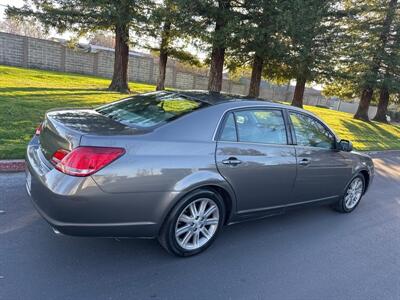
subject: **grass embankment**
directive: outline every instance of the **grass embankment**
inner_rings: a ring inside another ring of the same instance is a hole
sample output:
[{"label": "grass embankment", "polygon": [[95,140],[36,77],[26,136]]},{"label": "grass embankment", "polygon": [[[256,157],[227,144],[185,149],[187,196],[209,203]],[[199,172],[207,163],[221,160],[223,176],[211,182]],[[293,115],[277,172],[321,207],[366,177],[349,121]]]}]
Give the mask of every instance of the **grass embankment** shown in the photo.
[{"label": "grass embankment", "polygon": [[[30,139],[34,130],[42,118],[46,110],[57,107],[92,107],[119,99],[127,95],[105,91],[109,83],[109,79],[65,73],[0,66],[0,159],[17,158],[23,158],[26,145]],[[351,114],[315,107],[308,106],[305,108],[320,116],[342,137],[352,141],[356,149],[365,150],[400,149],[400,126],[387,125],[374,122],[366,123],[352,119]],[[130,83],[130,89],[136,93],[154,90],[154,86],[140,83]]]}]

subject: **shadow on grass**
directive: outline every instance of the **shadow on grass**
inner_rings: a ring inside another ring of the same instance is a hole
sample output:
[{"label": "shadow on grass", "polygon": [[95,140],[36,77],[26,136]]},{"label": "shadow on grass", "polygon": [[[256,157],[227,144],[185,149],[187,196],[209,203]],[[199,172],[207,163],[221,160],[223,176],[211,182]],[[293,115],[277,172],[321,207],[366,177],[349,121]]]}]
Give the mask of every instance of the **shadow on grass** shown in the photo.
[{"label": "shadow on grass", "polygon": [[[356,141],[359,143],[364,145],[368,150],[387,149],[400,149],[400,129],[398,126],[388,125],[386,126],[392,126],[393,130],[394,131],[390,131],[381,126],[372,122],[368,122],[362,123],[358,122],[354,122],[346,120],[341,120],[343,126],[353,133],[357,137]],[[397,131],[397,134],[393,133]]]}]

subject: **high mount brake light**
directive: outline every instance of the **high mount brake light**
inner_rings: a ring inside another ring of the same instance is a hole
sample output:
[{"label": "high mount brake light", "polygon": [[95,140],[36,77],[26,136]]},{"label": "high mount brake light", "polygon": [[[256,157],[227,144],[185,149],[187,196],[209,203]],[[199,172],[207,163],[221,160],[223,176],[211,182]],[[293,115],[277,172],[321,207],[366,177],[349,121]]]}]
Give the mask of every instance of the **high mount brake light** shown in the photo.
[{"label": "high mount brake light", "polygon": [[121,148],[107,147],[101,147],[81,146],[69,152],[63,149],[57,150],[54,154],[52,160],[57,170],[68,175],[82,177],[91,175],[103,168],[121,156],[125,153],[125,149]]}]

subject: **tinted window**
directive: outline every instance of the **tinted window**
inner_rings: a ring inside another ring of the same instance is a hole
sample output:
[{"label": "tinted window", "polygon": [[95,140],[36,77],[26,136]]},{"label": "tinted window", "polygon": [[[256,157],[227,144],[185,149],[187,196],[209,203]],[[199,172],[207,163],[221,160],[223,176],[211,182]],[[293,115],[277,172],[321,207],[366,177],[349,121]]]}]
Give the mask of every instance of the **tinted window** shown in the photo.
[{"label": "tinted window", "polygon": [[235,126],[235,122],[233,113],[229,113],[228,117],[226,119],[223,129],[221,133],[220,140],[225,141],[232,141],[236,142],[237,140],[236,130]]},{"label": "tinted window", "polygon": [[152,127],[175,119],[207,105],[206,103],[184,97],[179,94],[159,92],[157,93],[153,93],[138,95],[124,100],[100,107],[96,111],[125,125],[129,126],[148,127]]},{"label": "tinted window", "polygon": [[313,118],[302,114],[290,112],[290,116],[295,132],[297,143],[298,145],[331,149],[334,147],[334,143],[335,139],[331,132],[324,127],[320,122]]},{"label": "tinted window", "polygon": [[287,144],[286,130],[282,112],[279,110],[244,110],[235,112],[235,116],[238,134],[238,141],[243,142],[265,143],[272,144]]}]

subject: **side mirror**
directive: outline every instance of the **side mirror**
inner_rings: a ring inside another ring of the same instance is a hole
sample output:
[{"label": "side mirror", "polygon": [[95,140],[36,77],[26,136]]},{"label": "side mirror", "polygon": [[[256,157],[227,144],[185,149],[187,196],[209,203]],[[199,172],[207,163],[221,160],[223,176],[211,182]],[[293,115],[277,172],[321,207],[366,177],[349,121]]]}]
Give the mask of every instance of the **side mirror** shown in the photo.
[{"label": "side mirror", "polygon": [[341,141],[340,139],[339,146],[339,150],[343,151],[350,152],[353,150],[353,146],[351,142],[347,140],[342,139]]}]

